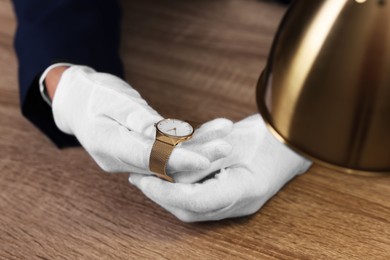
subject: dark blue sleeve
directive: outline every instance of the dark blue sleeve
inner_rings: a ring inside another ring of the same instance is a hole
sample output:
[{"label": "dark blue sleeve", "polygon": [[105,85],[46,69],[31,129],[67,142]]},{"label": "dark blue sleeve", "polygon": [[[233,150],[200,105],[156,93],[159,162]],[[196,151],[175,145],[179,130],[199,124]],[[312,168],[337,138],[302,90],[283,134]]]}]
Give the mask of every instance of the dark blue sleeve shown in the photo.
[{"label": "dark blue sleeve", "polygon": [[112,0],[13,0],[14,6],[17,18],[17,30],[14,42],[19,64],[19,77],[20,101],[22,113],[26,117],[52,140],[59,147],[79,145],[75,137],[62,133],[55,125],[50,107],[44,102],[40,95],[38,81],[40,75],[50,65],[57,62],[66,62],[90,66],[98,71],[110,73],[123,78],[123,68],[119,54],[121,11],[117,2]]}]

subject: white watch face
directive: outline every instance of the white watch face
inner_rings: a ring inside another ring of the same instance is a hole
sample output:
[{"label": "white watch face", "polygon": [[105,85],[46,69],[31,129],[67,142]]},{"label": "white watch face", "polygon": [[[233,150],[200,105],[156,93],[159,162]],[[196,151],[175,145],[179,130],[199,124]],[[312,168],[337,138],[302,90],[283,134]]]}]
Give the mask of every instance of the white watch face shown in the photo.
[{"label": "white watch face", "polygon": [[156,126],[157,126],[158,130],[167,135],[173,136],[176,137],[185,137],[191,135],[194,131],[192,126],[188,123],[184,121],[176,119],[165,119],[159,122],[158,122]]}]

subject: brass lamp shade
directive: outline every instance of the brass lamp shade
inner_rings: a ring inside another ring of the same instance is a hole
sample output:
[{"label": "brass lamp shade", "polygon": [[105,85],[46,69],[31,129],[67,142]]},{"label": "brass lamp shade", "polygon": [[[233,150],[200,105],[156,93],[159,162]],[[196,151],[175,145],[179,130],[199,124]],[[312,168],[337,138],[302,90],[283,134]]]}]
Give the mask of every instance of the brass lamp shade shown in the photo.
[{"label": "brass lamp shade", "polygon": [[275,135],[296,151],[317,162],[350,173],[377,173],[390,174],[390,0],[296,0],[291,5],[280,26],[273,44],[267,65],[259,80],[257,88],[257,101],[260,112]]}]

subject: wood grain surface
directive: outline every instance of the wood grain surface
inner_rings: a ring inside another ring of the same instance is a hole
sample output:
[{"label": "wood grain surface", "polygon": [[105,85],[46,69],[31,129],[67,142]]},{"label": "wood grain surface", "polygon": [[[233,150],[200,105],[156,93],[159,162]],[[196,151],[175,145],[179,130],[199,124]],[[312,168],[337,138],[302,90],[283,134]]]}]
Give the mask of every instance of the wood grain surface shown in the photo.
[{"label": "wood grain surface", "polygon": [[[13,48],[13,40],[16,24],[10,0],[0,0],[0,259],[390,259],[390,178],[369,178],[344,175],[315,165],[307,173],[294,179],[256,214],[248,217],[207,223],[189,224],[183,223],[146,198],[142,193],[128,183],[126,174],[107,174],[101,171],[82,148],[59,150],[20,114],[17,87],[17,65]],[[143,94],[149,103],[164,115],[202,122],[219,116],[237,120],[256,112],[254,93],[256,81],[264,65],[272,39],[285,7],[280,5],[259,1],[245,0],[183,1],[140,0],[122,2],[124,12],[122,52],[128,81]]]}]

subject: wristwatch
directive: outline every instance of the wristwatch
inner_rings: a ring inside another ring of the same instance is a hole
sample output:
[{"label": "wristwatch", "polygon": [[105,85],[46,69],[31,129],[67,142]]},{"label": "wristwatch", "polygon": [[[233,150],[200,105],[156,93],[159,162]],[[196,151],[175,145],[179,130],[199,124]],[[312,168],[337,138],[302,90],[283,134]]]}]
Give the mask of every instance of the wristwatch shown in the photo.
[{"label": "wristwatch", "polygon": [[170,182],[174,182],[173,178],[167,175],[166,168],[167,162],[175,146],[181,143],[190,139],[193,135],[194,129],[189,123],[178,119],[163,119],[155,124],[156,130],[156,138],[151,151],[149,163],[149,169],[159,177]]}]

